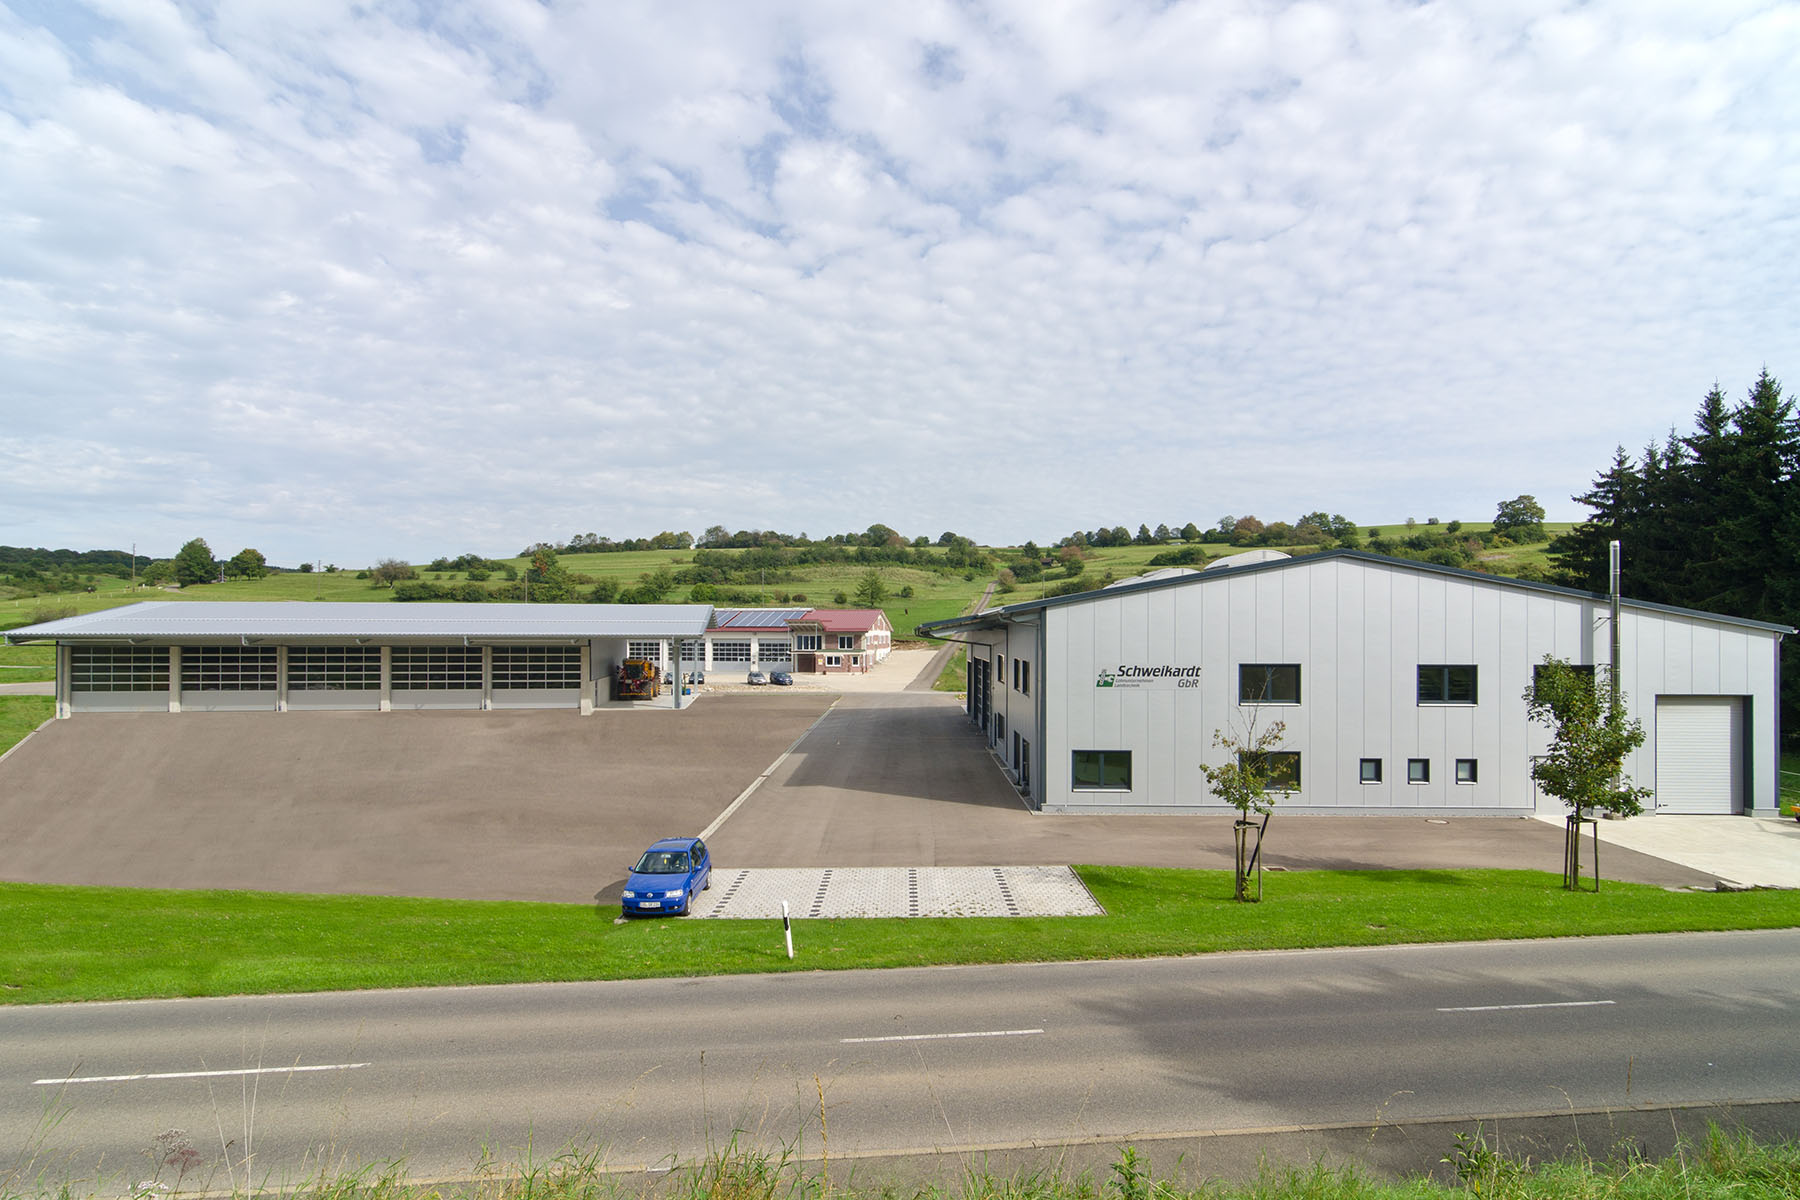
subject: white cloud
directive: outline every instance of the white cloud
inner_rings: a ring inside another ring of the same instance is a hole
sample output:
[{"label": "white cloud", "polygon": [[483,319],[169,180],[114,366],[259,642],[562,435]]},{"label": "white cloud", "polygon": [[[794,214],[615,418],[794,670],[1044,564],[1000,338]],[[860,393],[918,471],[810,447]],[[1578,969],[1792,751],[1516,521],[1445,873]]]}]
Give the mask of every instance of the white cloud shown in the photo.
[{"label": "white cloud", "polygon": [[208,6],[96,0],[31,20],[0,7],[0,446],[0,498],[13,540],[83,545],[255,544],[277,561],[510,550],[589,529],[615,536],[719,524],[827,532],[871,524],[1008,541],[1106,524],[1340,510],[1366,522],[1412,515],[1483,519],[1498,500],[1532,491],[1560,517],[1619,441],[1633,448],[1683,422],[1713,380],[1740,392],[1763,365],[1793,374],[1800,338],[1787,272],[1798,247],[1800,6],[1791,3],[1275,4],[544,5],[490,0],[407,8],[238,0]]}]

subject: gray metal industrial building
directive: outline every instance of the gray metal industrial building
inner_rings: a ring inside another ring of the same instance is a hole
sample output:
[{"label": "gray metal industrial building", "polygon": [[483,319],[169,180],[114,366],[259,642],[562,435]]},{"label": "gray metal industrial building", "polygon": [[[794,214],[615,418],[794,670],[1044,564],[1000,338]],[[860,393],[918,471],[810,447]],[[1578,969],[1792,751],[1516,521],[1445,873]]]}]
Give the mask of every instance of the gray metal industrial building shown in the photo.
[{"label": "gray metal industrial building", "polygon": [[[1550,734],[1527,719],[1523,695],[1546,654],[1591,667],[1609,662],[1611,615],[1607,596],[1351,551],[1251,562],[1024,603],[920,627],[920,633],[969,642],[968,711],[1031,806],[1050,811],[1223,811],[1198,767],[1223,760],[1213,734],[1283,721],[1282,766],[1296,781],[1279,805],[1289,811],[1494,815],[1560,811],[1560,802],[1538,793],[1528,770]],[[1620,619],[1620,682],[1648,737],[1627,768],[1665,813],[1775,812],[1779,787],[1779,652],[1787,627],[1624,599]]]}]

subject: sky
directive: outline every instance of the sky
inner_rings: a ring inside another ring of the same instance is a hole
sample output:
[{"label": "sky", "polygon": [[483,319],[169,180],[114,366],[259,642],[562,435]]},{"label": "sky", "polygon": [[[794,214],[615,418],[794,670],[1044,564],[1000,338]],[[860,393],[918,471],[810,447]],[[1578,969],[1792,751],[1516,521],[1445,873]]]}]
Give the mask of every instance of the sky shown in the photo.
[{"label": "sky", "polygon": [[222,557],[253,546],[280,565],[517,552],[532,541],[760,527],[820,536],[886,523],[909,537],[953,530],[992,545],[1054,540],[1076,529],[1334,512],[1361,523],[1492,518],[1497,503],[1528,492],[1561,520],[1613,453],[1681,432],[1714,382],[1740,399],[1763,367],[1800,389],[1800,4],[1739,0],[1091,3],[460,0],[0,0],[0,543],[167,554],[198,535]]}]

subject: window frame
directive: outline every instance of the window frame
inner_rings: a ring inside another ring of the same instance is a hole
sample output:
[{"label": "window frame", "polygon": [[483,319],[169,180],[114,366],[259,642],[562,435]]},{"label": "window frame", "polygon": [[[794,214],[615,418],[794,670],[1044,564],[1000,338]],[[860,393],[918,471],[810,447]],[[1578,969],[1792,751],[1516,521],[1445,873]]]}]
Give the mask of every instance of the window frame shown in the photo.
[{"label": "window frame", "polygon": [[[1303,696],[1301,663],[1239,663],[1239,705],[1300,706]],[[1292,699],[1274,695],[1274,683],[1278,672],[1292,672]],[[1260,681],[1260,690],[1252,685]]]},{"label": "window frame", "polygon": [[[1132,751],[1121,749],[1107,750],[1071,750],[1070,790],[1074,792],[1092,792],[1129,793],[1133,790]],[[1097,782],[1085,783],[1080,780],[1080,766],[1084,756],[1092,756],[1092,763]],[[1123,765],[1123,783],[1109,783],[1107,778],[1109,766]]]},{"label": "window frame", "polygon": [[1409,785],[1427,785],[1431,782],[1430,773],[1430,758],[1408,758],[1407,763],[1407,781]]},{"label": "window frame", "polygon": [[[1474,758],[1456,758],[1454,762],[1454,782],[1460,785],[1474,785],[1478,783],[1478,760]],[[1467,771],[1465,776],[1465,766]]]},{"label": "window frame", "polygon": [[[1359,760],[1359,783],[1366,785],[1383,783],[1383,759],[1378,757],[1364,757]],[[1369,769],[1372,765],[1373,769],[1372,775]]]},{"label": "window frame", "polygon": [[[1479,679],[1478,664],[1419,664],[1417,668],[1417,684],[1416,703],[1421,706],[1475,707],[1479,705]],[[1452,698],[1455,691],[1452,672],[1467,671],[1467,699]],[[1427,696],[1427,679],[1432,679],[1436,696]]]},{"label": "window frame", "polygon": [[1277,778],[1277,771],[1271,767],[1268,771],[1271,780],[1264,790],[1290,794],[1299,793],[1302,789],[1301,752],[1285,750],[1240,751],[1237,758],[1241,766],[1254,757],[1263,760],[1266,765],[1279,761],[1291,765],[1291,784]]}]

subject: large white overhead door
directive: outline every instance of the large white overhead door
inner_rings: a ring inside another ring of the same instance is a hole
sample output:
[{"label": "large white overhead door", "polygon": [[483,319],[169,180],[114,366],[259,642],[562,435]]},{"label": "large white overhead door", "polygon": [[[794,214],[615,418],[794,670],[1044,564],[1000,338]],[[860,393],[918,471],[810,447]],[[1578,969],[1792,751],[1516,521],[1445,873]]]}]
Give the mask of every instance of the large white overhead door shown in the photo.
[{"label": "large white overhead door", "polygon": [[1684,697],[1658,696],[1656,703],[1656,807],[1661,812],[1696,814],[1732,814],[1742,812],[1743,784],[1743,707],[1741,699],[1732,697]]}]

